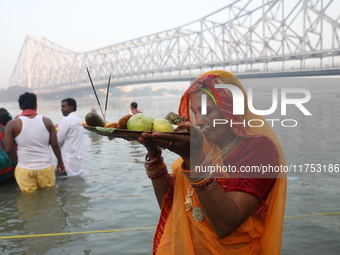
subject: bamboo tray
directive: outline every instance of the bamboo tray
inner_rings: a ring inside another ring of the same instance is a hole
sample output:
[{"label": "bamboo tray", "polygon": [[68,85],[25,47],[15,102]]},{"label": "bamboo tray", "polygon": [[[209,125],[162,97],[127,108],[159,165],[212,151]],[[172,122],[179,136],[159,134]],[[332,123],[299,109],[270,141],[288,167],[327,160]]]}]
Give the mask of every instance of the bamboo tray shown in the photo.
[{"label": "bamboo tray", "polygon": [[[112,129],[112,132],[105,132],[97,130],[95,126],[90,126],[82,125],[86,130],[91,131],[103,136],[113,137],[117,138],[121,138],[131,140],[138,140],[138,139],[143,132],[152,133],[154,132],[150,131],[138,131],[123,129]],[[167,134],[185,135],[189,135],[189,133],[187,132],[163,132]]]}]

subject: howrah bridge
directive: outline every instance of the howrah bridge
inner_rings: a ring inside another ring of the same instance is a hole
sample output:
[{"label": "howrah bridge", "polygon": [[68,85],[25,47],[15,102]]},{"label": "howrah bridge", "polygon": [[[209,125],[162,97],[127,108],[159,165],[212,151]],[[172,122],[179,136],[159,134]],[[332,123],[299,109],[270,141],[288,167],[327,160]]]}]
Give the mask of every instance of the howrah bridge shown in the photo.
[{"label": "howrah bridge", "polygon": [[331,75],[340,74],[340,42],[339,3],[334,0],[264,0],[260,1],[238,0],[202,18],[179,27],[123,42],[106,47],[82,53],[69,50],[58,45],[43,37],[27,36],[10,79],[10,86],[23,86],[40,95],[54,94],[60,91],[78,91],[91,86],[86,70],[87,66],[90,71],[93,82],[97,88],[105,88],[111,74],[111,86],[120,86],[147,83],[186,81],[207,70],[220,69],[233,72],[239,78],[281,77],[290,76]]}]

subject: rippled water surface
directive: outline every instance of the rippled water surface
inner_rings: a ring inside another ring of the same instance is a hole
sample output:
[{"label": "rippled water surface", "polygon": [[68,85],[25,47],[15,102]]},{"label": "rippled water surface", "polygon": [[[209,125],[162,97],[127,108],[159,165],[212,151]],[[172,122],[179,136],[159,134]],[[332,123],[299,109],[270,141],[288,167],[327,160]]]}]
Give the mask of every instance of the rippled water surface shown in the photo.
[{"label": "rippled water surface", "polygon": [[[112,141],[87,131],[84,134],[84,160],[86,172],[80,176],[57,180],[56,188],[40,190],[33,194],[26,195],[21,193],[15,182],[0,186],[0,233],[0,237],[26,236],[22,238],[1,239],[0,254],[151,254],[151,246],[159,211],[150,181],[145,175],[143,167],[145,152],[140,144],[119,139]],[[340,143],[339,135],[340,131],[339,109],[340,93],[319,92],[312,94],[312,99],[307,106],[314,116],[302,117],[298,110],[288,117],[298,120],[298,126],[294,128],[284,128],[278,125],[274,128],[282,144],[286,156],[287,164],[339,163]],[[340,214],[328,216],[306,216],[285,219],[282,254],[340,254]],[[286,216],[305,215],[340,212],[339,172],[330,177],[321,174],[315,175],[289,174]],[[177,111],[179,100],[177,96],[147,98],[110,98],[107,120],[117,120],[128,112],[130,101],[138,101],[141,111],[157,118],[163,117],[170,111]],[[38,101],[38,112],[51,118],[54,123],[58,123],[62,118],[59,101]],[[82,118],[97,103],[94,99],[78,99],[78,113]],[[20,113],[16,102],[1,104],[14,115]],[[168,167],[177,156],[165,150],[164,155]],[[267,94],[263,94],[257,104],[260,109],[262,97],[269,101]]]}]

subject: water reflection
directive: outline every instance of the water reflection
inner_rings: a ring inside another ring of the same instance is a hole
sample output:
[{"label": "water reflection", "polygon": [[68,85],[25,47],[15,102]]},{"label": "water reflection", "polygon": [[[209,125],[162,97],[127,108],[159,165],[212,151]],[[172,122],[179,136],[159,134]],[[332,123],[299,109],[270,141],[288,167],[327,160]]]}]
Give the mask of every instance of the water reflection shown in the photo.
[{"label": "water reflection", "polygon": [[142,145],[137,141],[132,141],[131,140],[129,148],[130,147],[129,153],[131,157],[132,156],[135,163],[140,164],[141,167],[144,163],[144,158],[146,154],[146,150],[144,146]]},{"label": "water reflection", "polygon": [[94,132],[88,132],[88,134],[91,140],[91,144],[94,145],[101,144],[101,138],[102,140],[103,136],[99,135]]},{"label": "water reflection", "polygon": [[[22,228],[26,234],[41,234],[54,233],[62,232],[66,225],[66,217],[59,205],[58,197],[55,193],[55,188],[47,188],[45,189],[40,189],[36,192],[31,194],[21,193],[17,201],[18,217],[23,223]],[[57,242],[53,238],[35,238],[33,242],[28,240],[23,240],[21,243],[21,247],[26,254],[44,254],[50,250]],[[49,225],[49,229],[46,229],[45,225]]]},{"label": "water reflection", "polygon": [[[90,148],[91,153],[96,154],[100,154],[102,150],[103,136],[101,136],[94,132],[86,131],[85,134],[89,134],[88,135],[90,142],[90,146],[87,148]],[[84,145],[87,147],[87,144]]]},{"label": "water reflection", "polygon": [[16,206],[11,206],[10,212],[6,212],[7,215],[15,215],[15,217],[1,217],[1,221],[5,220],[7,223],[2,226],[3,232],[11,233],[11,235],[42,235],[41,237],[37,237],[18,239],[9,239],[3,242],[1,246],[3,252],[10,251],[8,254],[46,254],[55,247],[62,246],[72,241],[83,239],[83,236],[76,235],[72,235],[44,237],[43,234],[60,233],[74,231],[78,228],[80,229],[88,225],[92,221],[83,215],[89,208],[88,202],[90,198],[83,194],[88,186],[84,178],[78,176],[69,178],[61,179],[57,179],[56,187],[50,188],[38,189],[37,192],[30,194],[23,193],[15,187],[16,195],[12,197],[12,203],[16,203]]}]

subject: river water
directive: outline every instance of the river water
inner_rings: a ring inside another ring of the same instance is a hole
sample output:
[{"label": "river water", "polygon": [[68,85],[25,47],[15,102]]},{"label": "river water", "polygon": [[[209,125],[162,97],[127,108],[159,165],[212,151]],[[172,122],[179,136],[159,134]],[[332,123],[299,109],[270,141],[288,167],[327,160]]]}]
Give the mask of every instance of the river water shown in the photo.
[{"label": "river water", "polygon": [[[88,131],[84,131],[84,164],[86,172],[81,175],[66,179],[58,179],[56,187],[51,189],[43,189],[33,194],[22,194],[15,183],[0,186],[0,237],[15,237],[1,240],[0,254],[140,254],[151,254],[152,239],[158,219],[159,211],[150,181],[146,176],[143,167],[145,152],[140,144],[119,139],[111,141]],[[283,238],[282,253],[286,255],[307,254],[340,254],[340,215],[316,215],[340,212],[340,192],[339,187],[340,173],[310,173],[288,173],[288,186]],[[339,108],[340,92],[312,91],[312,99],[305,105],[314,116],[305,116],[297,109],[292,109],[286,119],[297,119],[298,125],[293,128],[284,127],[278,122],[274,129],[282,145],[288,165],[315,164],[339,164],[340,146],[339,133],[340,129]],[[178,111],[179,96],[163,96],[165,97],[109,98],[107,119],[116,121],[128,112],[130,101],[138,101],[141,111],[157,118],[163,117],[170,111]],[[59,100],[38,102],[38,112],[51,118],[54,123],[59,123],[62,117]],[[78,99],[78,113],[82,118],[96,103],[96,99]],[[0,104],[14,116],[20,113],[16,102]],[[255,101],[259,108],[271,99],[268,93],[263,92]],[[178,157],[168,151],[164,151],[165,163],[169,165]],[[272,116],[279,119],[283,117]]]}]

